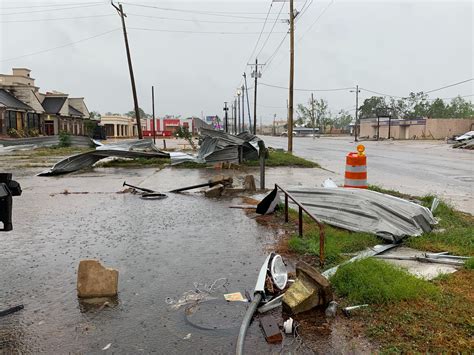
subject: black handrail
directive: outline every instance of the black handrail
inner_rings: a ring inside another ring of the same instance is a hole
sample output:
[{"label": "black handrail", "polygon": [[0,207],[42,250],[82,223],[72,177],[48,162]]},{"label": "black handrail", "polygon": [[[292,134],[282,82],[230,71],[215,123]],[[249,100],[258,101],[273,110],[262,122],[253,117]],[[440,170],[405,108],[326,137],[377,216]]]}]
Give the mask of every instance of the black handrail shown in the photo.
[{"label": "black handrail", "polygon": [[318,226],[319,230],[320,241],[319,246],[319,255],[320,265],[323,266],[325,257],[324,253],[325,235],[325,230],[324,225],[286,190],[277,184],[275,184],[275,187],[283,192],[285,196],[285,222],[289,222],[288,213],[288,199],[291,199],[299,208],[299,236],[303,236],[303,211],[313,220],[315,221]]}]

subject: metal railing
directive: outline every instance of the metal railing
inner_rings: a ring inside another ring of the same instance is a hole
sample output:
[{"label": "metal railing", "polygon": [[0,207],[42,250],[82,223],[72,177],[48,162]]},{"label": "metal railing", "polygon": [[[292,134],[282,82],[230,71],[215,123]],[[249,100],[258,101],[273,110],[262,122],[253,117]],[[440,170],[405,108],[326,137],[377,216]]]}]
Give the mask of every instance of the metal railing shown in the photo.
[{"label": "metal railing", "polygon": [[285,217],[285,222],[288,223],[289,219],[288,207],[290,198],[298,207],[298,228],[299,236],[302,237],[303,235],[303,211],[316,223],[319,229],[319,256],[320,266],[324,266],[325,257],[324,253],[325,235],[325,230],[324,225],[286,190],[277,184],[275,184],[275,188],[283,192],[285,196],[285,203],[284,207]]}]

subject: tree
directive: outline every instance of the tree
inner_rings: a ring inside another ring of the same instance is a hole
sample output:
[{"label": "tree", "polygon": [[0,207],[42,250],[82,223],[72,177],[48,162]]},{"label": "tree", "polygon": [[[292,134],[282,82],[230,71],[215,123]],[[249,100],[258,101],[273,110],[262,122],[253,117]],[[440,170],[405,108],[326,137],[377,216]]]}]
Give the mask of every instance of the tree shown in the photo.
[{"label": "tree", "polygon": [[101,116],[101,114],[97,111],[91,111],[89,114],[89,119],[94,120],[100,120]]},{"label": "tree", "polygon": [[[151,118],[151,115],[147,114],[142,108],[139,108],[139,113],[141,118]],[[128,112],[124,114],[124,115],[128,117],[135,118],[135,110],[132,110]]]},{"label": "tree", "polygon": [[348,111],[344,110],[340,110],[337,116],[333,119],[333,123],[334,127],[340,129],[344,129],[349,126],[353,119],[353,118]]},{"label": "tree", "polygon": [[387,110],[389,106],[384,97],[373,96],[364,100],[363,105],[360,106],[359,110],[360,114],[360,118],[370,118],[377,117],[377,113],[378,114]]},{"label": "tree", "polygon": [[[307,106],[300,104],[297,105],[297,112],[298,118],[297,122],[302,122],[300,123],[306,127],[314,128],[312,126],[319,127],[323,132],[326,125],[331,123],[331,115],[328,109],[328,102],[323,99],[315,100],[312,104],[311,99],[308,102]],[[315,116],[313,118],[313,111]],[[314,106],[314,111],[313,109],[312,105]]]}]

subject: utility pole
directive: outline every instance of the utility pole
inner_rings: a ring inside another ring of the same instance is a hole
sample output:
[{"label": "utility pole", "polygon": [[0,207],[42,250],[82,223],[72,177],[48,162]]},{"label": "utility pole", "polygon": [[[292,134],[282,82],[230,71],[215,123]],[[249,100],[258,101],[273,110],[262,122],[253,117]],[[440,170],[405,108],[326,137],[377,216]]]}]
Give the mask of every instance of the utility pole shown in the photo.
[{"label": "utility pole", "polygon": [[152,111],[153,129],[153,141],[155,145],[156,143],[156,128],[155,111],[155,105],[154,90],[154,86],[152,86]]},{"label": "utility pole", "polygon": [[244,132],[245,130],[245,103],[244,86],[243,84],[241,88],[242,94],[242,125],[241,132]]},{"label": "utility pole", "polygon": [[123,31],[127,56],[128,64],[133,96],[134,102],[134,107],[137,125],[139,139],[143,139],[142,129],[141,125],[139,109],[138,100],[136,90],[135,81],[132,64],[130,51],[129,46],[127,33],[126,29],[125,20],[126,15],[123,11],[122,3],[121,5],[120,3],[118,8],[111,0],[111,5],[116,9],[121,17]]},{"label": "utility pole", "polygon": [[315,121],[314,104],[314,97],[312,92],[311,95],[311,114],[313,130],[313,141],[315,138]]},{"label": "utility pole", "polygon": [[276,114],[274,114],[273,121],[273,136],[277,135],[276,134],[276,129],[275,124],[276,118]]},{"label": "utility pole", "polygon": [[358,102],[358,95],[360,92],[360,91],[357,84],[356,86],[356,90],[352,90],[349,92],[355,92],[356,94],[356,104],[355,119],[354,136],[355,142],[358,142],[358,124],[359,126],[358,117],[358,109],[359,111]]},{"label": "utility pole", "polygon": [[[253,133],[255,136],[256,132],[256,128],[257,118],[256,120],[257,114],[257,86],[258,86],[257,82],[260,77],[261,79],[261,72],[259,72],[258,67],[259,65],[262,66],[265,64],[258,64],[258,60],[256,57],[255,62],[255,69],[253,70],[251,75],[254,79],[254,126]],[[253,64],[249,64],[247,65],[251,65]]]},{"label": "utility pole", "polygon": [[227,106],[227,102],[224,102],[225,106],[224,104],[225,121],[225,132],[228,133],[228,112],[229,108]]},{"label": "utility pole", "polygon": [[234,110],[233,119],[233,134],[236,135],[237,133],[237,102],[234,96],[234,102],[233,106]]},{"label": "utility pole", "polygon": [[260,134],[262,134],[263,130],[263,126],[262,117],[260,114]]},{"label": "utility pole", "polygon": [[288,116],[288,150],[289,154],[293,152],[293,106],[294,72],[294,0],[290,0],[290,68],[289,91]]},{"label": "utility pole", "polygon": [[241,125],[241,118],[240,101],[240,94],[241,96],[240,88],[237,92],[237,100],[238,122],[238,127],[235,134],[236,134],[240,133]]},{"label": "utility pole", "polygon": [[251,122],[250,109],[250,104],[248,96],[248,87],[246,78],[246,74],[244,71],[243,77],[244,75],[245,89],[246,96],[247,102],[248,115],[249,123],[249,133],[251,130],[251,126],[252,126]]}]

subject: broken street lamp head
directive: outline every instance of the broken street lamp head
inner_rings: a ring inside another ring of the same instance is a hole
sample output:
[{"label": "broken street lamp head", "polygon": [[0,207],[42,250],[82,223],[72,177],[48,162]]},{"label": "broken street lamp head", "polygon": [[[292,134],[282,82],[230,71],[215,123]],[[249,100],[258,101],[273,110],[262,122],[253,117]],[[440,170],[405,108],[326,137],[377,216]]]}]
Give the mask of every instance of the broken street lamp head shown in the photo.
[{"label": "broken street lamp head", "polygon": [[[288,276],[286,267],[280,255],[275,253],[271,253],[266,259],[260,270],[259,274],[255,288],[254,293],[261,293],[265,297],[265,293],[274,293],[275,288],[278,290],[283,290],[286,286],[288,280]],[[267,278],[271,281],[269,286],[266,282]]]}]

